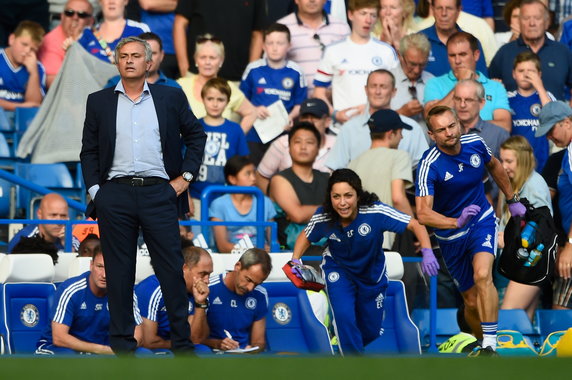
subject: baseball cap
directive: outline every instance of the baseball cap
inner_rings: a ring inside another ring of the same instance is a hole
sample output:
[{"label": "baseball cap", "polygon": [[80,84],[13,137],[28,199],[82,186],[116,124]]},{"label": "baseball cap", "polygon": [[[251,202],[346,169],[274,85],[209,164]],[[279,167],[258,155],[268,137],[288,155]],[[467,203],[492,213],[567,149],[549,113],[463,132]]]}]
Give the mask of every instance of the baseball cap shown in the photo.
[{"label": "baseball cap", "polygon": [[369,119],[366,124],[368,125],[372,133],[377,133],[384,132],[392,130],[403,129],[411,130],[413,128],[402,121],[398,113],[390,109],[382,109],[373,113]]},{"label": "baseball cap", "polygon": [[572,109],[567,103],[560,101],[552,101],[543,106],[540,112],[539,117],[539,125],[535,133],[535,137],[540,137],[548,133],[552,129],[555,124],[559,122],[572,115]]},{"label": "baseball cap", "polygon": [[301,104],[299,114],[301,115],[310,114],[317,117],[321,118],[325,115],[329,115],[329,109],[327,105],[323,100],[316,98],[310,98],[304,100]]}]

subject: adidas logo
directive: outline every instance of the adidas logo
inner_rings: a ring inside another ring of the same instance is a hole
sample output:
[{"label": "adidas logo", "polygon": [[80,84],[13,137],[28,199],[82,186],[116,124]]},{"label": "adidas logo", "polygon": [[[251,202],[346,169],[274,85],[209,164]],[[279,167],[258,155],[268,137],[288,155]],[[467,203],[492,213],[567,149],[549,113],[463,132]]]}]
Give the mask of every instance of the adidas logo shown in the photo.
[{"label": "adidas logo", "polygon": [[258,84],[267,84],[267,82],[263,76],[262,79],[261,77],[258,81]]},{"label": "adidas logo", "polygon": [[214,305],[222,305],[222,302],[218,296],[217,296],[212,303]]},{"label": "adidas logo", "polygon": [[334,240],[338,242],[342,242],[341,241],[335,234],[336,233],[332,233],[329,237],[328,239],[330,240]]},{"label": "adidas logo", "polygon": [[86,310],[87,308],[87,306],[85,302],[83,302],[80,307],[81,310]]},{"label": "adidas logo", "polygon": [[447,181],[453,178],[453,175],[447,171],[445,175],[444,181]]},{"label": "adidas logo", "polygon": [[348,60],[344,58],[341,62],[341,64],[349,63],[348,62]]}]

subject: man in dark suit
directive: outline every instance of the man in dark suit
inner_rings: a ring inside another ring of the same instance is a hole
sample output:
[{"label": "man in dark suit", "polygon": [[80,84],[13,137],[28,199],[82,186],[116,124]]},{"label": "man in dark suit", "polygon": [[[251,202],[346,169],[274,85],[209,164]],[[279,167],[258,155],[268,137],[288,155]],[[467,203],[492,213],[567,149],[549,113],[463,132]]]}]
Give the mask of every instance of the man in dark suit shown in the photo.
[{"label": "man in dark suit", "polygon": [[[92,198],[87,211],[88,216],[95,217],[97,213],[106,268],[110,315],[110,344],[115,353],[134,352],[137,343],[133,336],[135,325],[132,309],[138,232],[141,227],[165,301],[171,327],[171,338],[173,351],[191,351],[190,329],[187,319],[188,301],[182,272],[183,260],[181,252],[177,213],[178,196],[185,197],[189,184],[196,175],[202,159],[206,136],[190,109],[182,90],[166,86],[147,84],[146,76],[151,64],[151,49],[147,42],[136,37],[127,37],[116,46],[115,59],[122,79],[117,86],[90,94],[87,101],[85,122],[80,156],[85,184]],[[181,152],[183,142],[186,148],[184,158]]]}]

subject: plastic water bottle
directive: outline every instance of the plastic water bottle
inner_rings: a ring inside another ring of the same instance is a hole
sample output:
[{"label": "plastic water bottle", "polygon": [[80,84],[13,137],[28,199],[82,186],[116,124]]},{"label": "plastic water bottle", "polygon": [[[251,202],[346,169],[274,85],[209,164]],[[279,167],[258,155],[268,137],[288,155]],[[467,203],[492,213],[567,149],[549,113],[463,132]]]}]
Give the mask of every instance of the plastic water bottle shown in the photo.
[{"label": "plastic water bottle", "polygon": [[537,224],[533,221],[529,221],[525,226],[521,233],[521,244],[524,248],[528,248],[534,244],[536,230],[537,228]]},{"label": "plastic water bottle", "polygon": [[539,244],[530,254],[528,260],[524,265],[526,267],[532,267],[536,265],[541,258],[542,256],[542,252],[544,248],[544,244]]}]

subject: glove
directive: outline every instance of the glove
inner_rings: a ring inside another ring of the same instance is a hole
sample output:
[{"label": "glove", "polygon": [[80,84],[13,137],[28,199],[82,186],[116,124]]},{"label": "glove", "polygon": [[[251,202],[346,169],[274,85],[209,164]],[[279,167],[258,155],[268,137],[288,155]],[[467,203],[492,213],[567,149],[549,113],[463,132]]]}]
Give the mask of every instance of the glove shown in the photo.
[{"label": "glove", "polygon": [[292,259],[291,262],[293,264],[291,268],[291,272],[297,277],[302,280],[303,280],[303,277],[301,268],[303,264],[301,260],[302,259]]},{"label": "glove", "polygon": [[457,219],[457,228],[461,228],[465,226],[473,217],[479,213],[481,209],[480,206],[472,204],[468,206],[463,209],[461,214]]},{"label": "glove", "polygon": [[423,258],[421,265],[424,273],[430,276],[436,276],[440,267],[438,262],[431,248],[422,248],[421,251]]},{"label": "glove", "polygon": [[526,212],[526,208],[521,202],[517,202],[508,205],[509,213],[510,211],[511,216],[516,217],[524,217],[524,216]]}]

